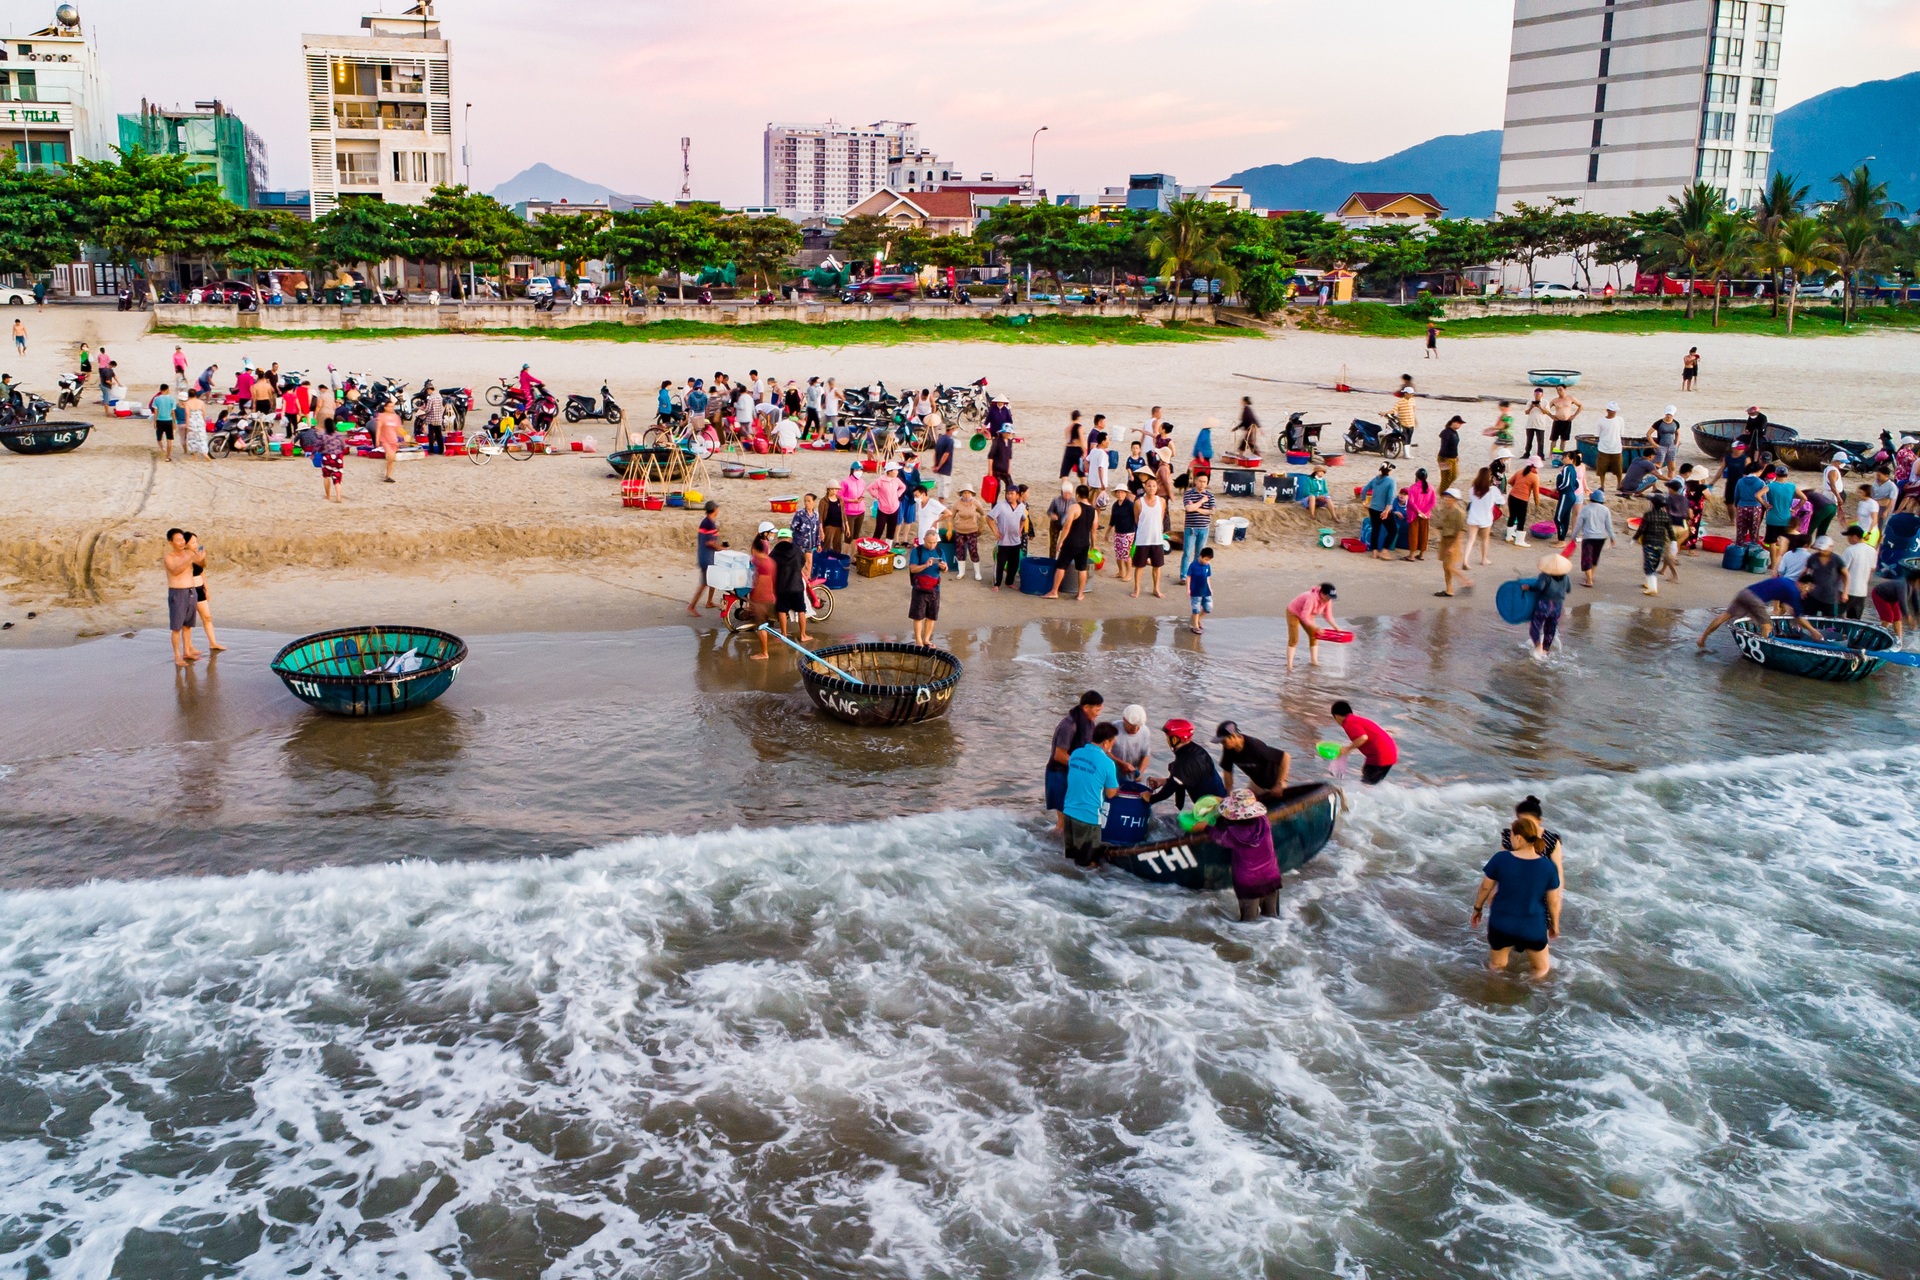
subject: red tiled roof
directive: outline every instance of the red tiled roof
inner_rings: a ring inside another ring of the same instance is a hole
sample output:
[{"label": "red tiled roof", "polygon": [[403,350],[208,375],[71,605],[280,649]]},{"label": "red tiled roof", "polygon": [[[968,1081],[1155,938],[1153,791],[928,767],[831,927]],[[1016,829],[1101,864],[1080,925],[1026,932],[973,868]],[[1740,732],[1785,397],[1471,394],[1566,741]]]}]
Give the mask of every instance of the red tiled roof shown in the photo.
[{"label": "red tiled roof", "polygon": [[972,195],[964,191],[931,191],[912,193],[906,197],[923,210],[929,218],[944,219],[969,219],[973,216]]}]

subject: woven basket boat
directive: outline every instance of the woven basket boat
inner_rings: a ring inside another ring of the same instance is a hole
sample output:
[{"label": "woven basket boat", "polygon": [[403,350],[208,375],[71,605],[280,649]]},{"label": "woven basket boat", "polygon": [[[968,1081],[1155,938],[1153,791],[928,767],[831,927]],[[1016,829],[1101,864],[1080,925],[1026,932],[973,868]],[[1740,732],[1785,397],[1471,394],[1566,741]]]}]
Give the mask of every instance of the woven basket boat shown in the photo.
[{"label": "woven basket boat", "polygon": [[959,659],[945,650],[896,642],[869,642],[837,646],[818,651],[818,657],[863,682],[857,685],[838,676],[816,659],[800,659],[801,678],[814,704],[831,717],[862,727],[889,727],[939,718],[947,713],[963,669]]},{"label": "woven basket boat", "polygon": [[[360,717],[392,714],[428,704],[449,689],[469,651],[464,641],[449,633],[424,627],[378,625],[336,629],[310,635],[289,643],[273,659],[272,668],[291,692],[309,705],[331,714]],[[411,650],[422,660],[422,666],[410,671],[381,670],[381,666],[401,658]]]},{"label": "woven basket boat", "polygon": [[[1148,881],[1204,891],[1232,888],[1232,853],[1213,842],[1206,827],[1191,833],[1181,832],[1176,821],[1163,817],[1147,835],[1159,837],[1139,844],[1103,845],[1099,855],[1118,868]],[[1317,855],[1329,842],[1345,802],[1342,791],[1328,782],[1289,786],[1267,804],[1279,869],[1294,872]]]}]

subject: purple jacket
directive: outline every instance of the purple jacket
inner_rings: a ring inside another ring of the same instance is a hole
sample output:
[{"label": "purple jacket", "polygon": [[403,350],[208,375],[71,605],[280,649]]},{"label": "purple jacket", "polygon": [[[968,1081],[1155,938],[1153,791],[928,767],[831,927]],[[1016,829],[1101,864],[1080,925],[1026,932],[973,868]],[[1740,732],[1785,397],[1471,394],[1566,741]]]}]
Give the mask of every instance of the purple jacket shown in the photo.
[{"label": "purple jacket", "polygon": [[1232,877],[1236,889],[1261,889],[1266,892],[1278,887],[1281,880],[1270,824],[1265,818],[1217,822],[1212,834],[1214,842],[1232,854]]}]

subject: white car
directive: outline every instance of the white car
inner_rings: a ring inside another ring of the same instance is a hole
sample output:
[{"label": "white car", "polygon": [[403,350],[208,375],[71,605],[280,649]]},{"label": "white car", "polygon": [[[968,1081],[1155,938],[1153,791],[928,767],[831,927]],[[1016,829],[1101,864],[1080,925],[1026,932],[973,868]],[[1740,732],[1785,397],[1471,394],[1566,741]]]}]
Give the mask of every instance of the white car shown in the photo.
[{"label": "white car", "polygon": [[18,306],[33,305],[34,299],[31,289],[11,287],[0,287],[0,303],[7,305]]},{"label": "white car", "polygon": [[1582,298],[1586,296],[1585,292],[1568,285],[1557,283],[1536,281],[1521,296],[1530,299],[1567,299]]}]

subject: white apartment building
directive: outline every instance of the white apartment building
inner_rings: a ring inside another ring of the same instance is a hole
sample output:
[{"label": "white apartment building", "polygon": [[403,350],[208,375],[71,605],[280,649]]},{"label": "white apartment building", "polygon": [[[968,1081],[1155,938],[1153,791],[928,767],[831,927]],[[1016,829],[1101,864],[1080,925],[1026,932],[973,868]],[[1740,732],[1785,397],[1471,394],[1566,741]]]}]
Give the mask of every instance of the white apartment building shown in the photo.
[{"label": "white apartment building", "polygon": [[940,158],[930,150],[923,149],[895,157],[889,161],[885,187],[898,192],[928,191],[943,183],[963,181],[963,175],[958,166]]},{"label": "white apartment building", "polygon": [[865,126],[848,126],[829,121],[823,124],[768,124],[764,134],[764,205],[778,208],[785,217],[840,216],[869,195],[888,185],[893,161],[921,153],[915,126],[910,122],[881,121]]},{"label": "white apartment building", "polygon": [[316,219],[336,208],[342,196],[360,194],[408,204],[424,202],[434,186],[450,183],[454,177],[449,44],[441,36],[432,0],[418,0],[403,13],[364,15],[361,36],[302,35],[310,109],[309,130],[312,214]]},{"label": "white apartment building", "polygon": [[56,10],[51,24],[26,36],[8,36],[0,47],[0,144],[10,148],[21,167],[59,166],[74,158],[108,160],[117,137],[117,121],[110,109],[106,81],[82,32],[79,15],[73,5],[63,4]]},{"label": "white apartment building", "polygon": [[1739,206],[1756,202],[1768,182],[1785,4],[1755,0],[1516,0],[1498,194],[1499,209],[1571,196],[1589,211],[1618,215],[1657,208],[1697,180],[1712,184]]}]

